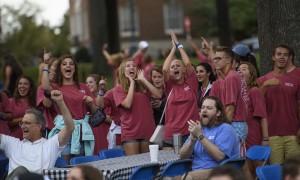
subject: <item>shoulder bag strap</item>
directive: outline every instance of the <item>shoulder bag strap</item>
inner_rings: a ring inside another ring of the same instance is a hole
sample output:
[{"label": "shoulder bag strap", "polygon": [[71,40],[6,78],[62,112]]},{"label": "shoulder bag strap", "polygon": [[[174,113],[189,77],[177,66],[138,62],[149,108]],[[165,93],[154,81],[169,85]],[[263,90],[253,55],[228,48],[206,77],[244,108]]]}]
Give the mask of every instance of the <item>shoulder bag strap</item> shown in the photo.
[{"label": "shoulder bag strap", "polygon": [[160,119],[159,123],[160,125],[164,116],[166,107],[171,94],[173,90],[173,88],[172,88],[167,98],[164,108],[162,115]]}]

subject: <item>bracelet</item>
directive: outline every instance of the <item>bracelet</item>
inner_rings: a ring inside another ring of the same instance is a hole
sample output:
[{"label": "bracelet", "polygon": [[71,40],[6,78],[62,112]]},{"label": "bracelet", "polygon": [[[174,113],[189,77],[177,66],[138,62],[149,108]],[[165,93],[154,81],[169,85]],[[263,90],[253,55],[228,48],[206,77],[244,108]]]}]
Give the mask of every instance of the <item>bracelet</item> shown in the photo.
[{"label": "bracelet", "polygon": [[264,137],[263,136],[262,141],[269,141],[269,138],[268,137]]},{"label": "bracelet", "polygon": [[183,45],[181,43],[179,43],[177,44],[176,45],[177,50],[179,48],[183,48]]},{"label": "bracelet", "polygon": [[105,93],[101,90],[100,90],[98,94],[98,96],[104,96]]},{"label": "bracelet", "polygon": [[47,69],[42,69],[43,72],[49,72],[49,70]]}]

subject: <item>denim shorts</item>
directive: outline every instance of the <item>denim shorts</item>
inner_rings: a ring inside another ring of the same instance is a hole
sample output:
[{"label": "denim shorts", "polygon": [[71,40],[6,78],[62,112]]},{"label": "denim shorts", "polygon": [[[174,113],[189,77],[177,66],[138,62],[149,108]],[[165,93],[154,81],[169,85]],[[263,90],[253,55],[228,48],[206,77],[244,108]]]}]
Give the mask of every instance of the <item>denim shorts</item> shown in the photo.
[{"label": "denim shorts", "polygon": [[238,136],[239,140],[244,141],[245,141],[246,138],[248,134],[248,127],[246,122],[244,121],[239,122],[233,121],[231,124],[232,126],[235,130]]},{"label": "denim shorts", "polygon": [[[61,154],[63,156],[67,156],[71,155],[70,150],[71,152],[71,142],[72,136],[68,141],[65,148],[63,150]],[[80,154],[84,154],[84,145],[83,141],[80,141]]]}]

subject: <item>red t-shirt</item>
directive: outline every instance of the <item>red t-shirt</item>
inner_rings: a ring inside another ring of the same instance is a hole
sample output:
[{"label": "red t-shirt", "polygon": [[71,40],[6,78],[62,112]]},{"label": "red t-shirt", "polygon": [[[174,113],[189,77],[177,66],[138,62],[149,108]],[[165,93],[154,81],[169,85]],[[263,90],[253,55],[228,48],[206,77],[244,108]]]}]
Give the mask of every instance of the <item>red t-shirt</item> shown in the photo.
[{"label": "red t-shirt", "polygon": [[[280,81],[280,85],[275,86],[271,86],[267,88],[264,95],[266,103],[267,114],[268,120],[269,136],[286,136],[291,135],[295,136],[299,129],[300,125],[298,117],[298,105],[300,98],[300,90],[299,79],[287,73],[287,74],[281,76],[276,78]],[[275,77],[272,71],[264,76],[260,77],[258,81],[261,86],[265,81]]]},{"label": "red t-shirt", "polygon": [[[10,103],[8,98],[6,94],[2,92],[0,92],[1,99],[0,104],[0,112],[5,113],[12,113],[13,111]],[[7,121],[3,120],[1,116],[0,118],[0,132],[1,134],[10,135],[10,133],[8,125],[7,126]]]},{"label": "red t-shirt", "polygon": [[144,52],[140,52],[133,60],[138,69],[143,69],[144,67],[144,57],[145,53]]},{"label": "red t-shirt", "polygon": [[117,108],[114,100],[113,89],[112,89],[108,91],[107,91],[104,96],[104,101],[105,113],[111,116],[114,121],[116,125],[120,126],[121,125],[121,121],[120,118],[121,114],[119,113],[118,108]]},{"label": "red t-shirt", "polygon": [[74,84],[72,85],[64,85],[60,86],[57,84],[51,84],[51,85],[54,90],[58,90],[62,92],[63,94],[64,101],[69,110],[71,114],[73,119],[83,119],[87,112],[90,112],[90,110],[82,98],[86,95],[91,97],[94,98],[94,96],[86,85],[82,83],[80,83],[80,88],[76,87],[78,86]]},{"label": "red t-shirt", "polygon": [[113,94],[116,105],[121,115],[122,142],[128,140],[143,139],[147,139],[149,140],[155,130],[155,126],[152,108],[149,99],[152,94],[148,93],[134,92],[132,105],[130,109],[123,108],[121,104],[126,97],[128,93],[120,86],[116,86],[113,91]]},{"label": "red t-shirt", "polygon": [[210,94],[208,95],[216,97],[221,101],[222,101],[222,89],[224,81],[222,78],[219,79],[213,82],[210,92]]},{"label": "red t-shirt", "polygon": [[266,107],[263,95],[257,87],[252,87],[249,91],[248,111],[247,123],[248,127],[248,135],[246,139],[246,147],[247,149],[252,146],[255,145],[261,145],[262,139],[262,135],[261,118],[266,118],[267,116]]},{"label": "red t-shirt", "polygon": [[224,92],[222,92],[222,97],[221,99],[225,107],[228,105],[234,105],[235,108],[233,117],[232,121],[246,121],[247,115],[247,108],[248,94],[247,85],[245,81],[238,72],[231,70],[230,70],[224,79],[223,88],[220,89]]},{"label": "red t-shirt", "polygon": [[167,103],[165,113],[165,123],[164,140],[172,139],[172,135],[178,133],[182,135],[187,135],[189,134],[187,121],[191,119],[194,120],[200,120],[197,104],[197,98],[198,84],[195,71],[188,76],[186,80],[183,84],[175,84],[171,78],[169,80],[165,87],[166,93],[167,98],[171,90],[172,90],[171,94]]},{"label": "red t-shirt", "polygon": [[[22,101],[18,101],[18,102],[13,98],[11,98],[10,101],[12,108],[13,112],[12,114],[14,119],[20,118],[24,116],[26,110],[32,108],[29,103],[29,102]],[[14,137],[19,138],[21,141],[23,138],[23,134],[22,130],[20,126],[16,126],[10,129],[11,133],[11,136]]]},{"label": "red t-shirt", "polygon": [[288,73],[290,74],[299,78],[300,78],[300,68],[296,67],[295,69]]},{"label": "red t-shirt", "polygon": [[58,115],[59,109],[54,101],[53,103],[52,101],[52,105],[49,107],[45,107],[43,104],[43,100],[47,98],[44,95],[44,90],[41,85],[40,85],[37,90],[37,107],[40,109],[42,109],[43,113],[44,116],[46,121],[46,125],[45,127],[50,130],[54,128],[54,120],[57,115]]}]

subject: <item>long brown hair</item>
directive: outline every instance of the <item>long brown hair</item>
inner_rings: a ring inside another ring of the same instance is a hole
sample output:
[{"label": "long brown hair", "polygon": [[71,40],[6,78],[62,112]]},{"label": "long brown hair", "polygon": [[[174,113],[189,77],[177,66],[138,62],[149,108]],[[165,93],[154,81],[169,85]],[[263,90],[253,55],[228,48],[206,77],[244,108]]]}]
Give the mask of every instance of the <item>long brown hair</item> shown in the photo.
[{"label": "long brown hair", "polygon": [[[117,80],[118,78],[118,84],[122,86],[127,93],[130,85],[130,83],[128,77],[125,76],[125,72],[126,62],[131,61],[133,61],[129,59],[124,61],[120,64],[120,65],[118,69],[118,75]],[[136,84],[135,87],[135,91],[140,92],[144,92],[145,88],[143,84],[138,80],[135,80]]]},{"label": "long brown hair", "polygon": [[22,96],[20,94],[18,90],[18,85],[20,80],[23,79],[27,79],[29,82],[30,87],[28,95],[28,101],[31,107],[35,108],[36,106],[36,99],[37,89],[34,81],[31,77],[24,75],[23,75],[19,77],[16,82],[16,87],[14,93],[14,100],[15,98],[16,102],[19,102]]},{"label": "long brown hair", "polygon": [[253,64],[252,64],[249,62],[243,62],[239,65],[245,64],[248,65],[249,73],[250,71],[250,76],[247,82],[245,83],[247,83],[247,87],[250,89],[254,87],[258,87],[257,78],[257,73],[256,69]]},{"label": "long brown hair", "polygon": [[80,87],[78,68],[78,65],[74,57],[70,55],[64,55],[60,57],[58,61],[55,75],[55,82],[60,86],[64,85],[63,84],[63,76],[61,70],[61,65],[64,59],[68,58],[72,59],[73,62],[75,67],[75,71],[73,75],[73,79],[78,88]]}]

